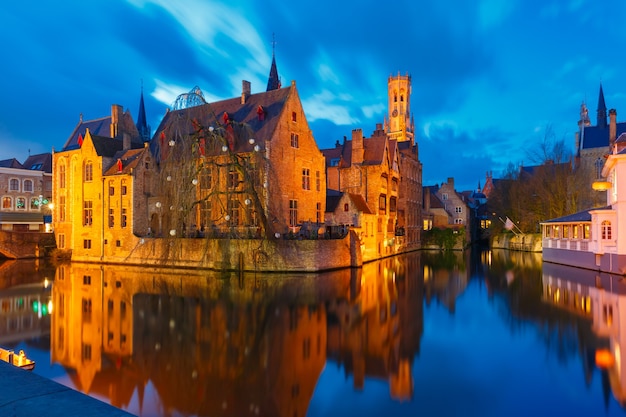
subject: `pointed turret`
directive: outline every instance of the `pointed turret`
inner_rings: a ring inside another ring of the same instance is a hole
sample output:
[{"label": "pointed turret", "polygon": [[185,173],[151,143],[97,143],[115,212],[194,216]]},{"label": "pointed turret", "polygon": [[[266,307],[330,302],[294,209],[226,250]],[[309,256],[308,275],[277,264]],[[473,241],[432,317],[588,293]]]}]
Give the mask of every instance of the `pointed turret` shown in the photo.
[{"label": "pointed turret", "polygon": [[150,140],[150,128],[147,124],[144,102],[143,93],[143,85],[142,85],[138,115],[136,125],[138,131],[143,142],[146,142]]},{"label": "pointed turret", "polygon": [[604,97],[603,91],[602,84],[600,84],[599,97],[598,101],[597,116],[597,127],[607,128],[607,110]]},{"label": "pointed turret", "polygon": [[281,88],[281,83],[278,74],[275,58],[275,41],[273,40],[272,62],[266,91],[276,90]]}]

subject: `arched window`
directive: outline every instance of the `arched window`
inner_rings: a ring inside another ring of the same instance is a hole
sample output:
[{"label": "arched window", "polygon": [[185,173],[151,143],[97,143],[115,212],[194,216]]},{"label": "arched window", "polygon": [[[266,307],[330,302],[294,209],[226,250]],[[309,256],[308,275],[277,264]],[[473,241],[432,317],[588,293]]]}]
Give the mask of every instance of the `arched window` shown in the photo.
[{"label": "arched window", "polygon": [[19,180],[14,178],[11,178],[9,182],[9,191],[19,191]]},{"label": "arched window", "polygon": [[23,184],[23,188],[24,192],[33,192],[33,181],[31,180],[24,180]]},{"label": "arched window", "polygon": [[610,240],[612,237],[612,229],[611,222],[607,220],[606,220],[601,223],[601,230],[602,240]]},{"label": "arched window", "polygon": [[13,201],[12,203],[12,198],[8,196],[6,196],[2,198],[2,209],[4,209],[8,210],[12,209]]}]

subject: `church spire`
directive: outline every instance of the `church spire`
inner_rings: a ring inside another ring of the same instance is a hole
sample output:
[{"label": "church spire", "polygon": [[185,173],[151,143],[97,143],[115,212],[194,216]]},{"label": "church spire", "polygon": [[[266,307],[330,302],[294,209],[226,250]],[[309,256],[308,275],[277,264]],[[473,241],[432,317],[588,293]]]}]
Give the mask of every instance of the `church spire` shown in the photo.
[{"label": "church spire", "polygon": [[607,128],[607,110],[604,97],[603,91],[602,84],[600,84],[599,97],[598,101],[597,116],[597,127]]},{"label": "church spire", "polygon": [[136,125],[138,131],[143,142],[146,142],[150,140],[150,128],[147,124],[143,94],[143,80],[142,82],[139,107]]},{"label": "church spire", "polygon": [[268,82],[266,91],[275,90],[281,88],[281,83],[278,74],[275,58],[275,45],[276,43],[274,39],[274,35],[273,34],[272,45],[272,62]]}]

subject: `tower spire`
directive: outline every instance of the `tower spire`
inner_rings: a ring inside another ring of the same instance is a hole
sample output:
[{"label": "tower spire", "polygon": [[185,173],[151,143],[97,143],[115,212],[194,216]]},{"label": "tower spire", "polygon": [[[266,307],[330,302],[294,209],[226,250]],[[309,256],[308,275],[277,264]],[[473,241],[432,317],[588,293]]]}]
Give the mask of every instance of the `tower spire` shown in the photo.
[{"label": "tower spire", "polygon": [[143,142],[146,142],[150,140],[150,128],[147,124],[144,102],[143,93],[143,79],[141,82],[141,90],[139,107],[136,125],[138,131]]},{"label": "tower spire", "polygon": [[274,34],[272,34],[272,62],[266,91],[275,90],[281,88],[281,83],[278,74],[275,58],[275,45],[276,43]]},{"label": "tower spire", "polygon": [[598,104],[597,113],[597,127],[607,128],[607,110],[604,97],[603,91],[602,84],[600,84]]}]

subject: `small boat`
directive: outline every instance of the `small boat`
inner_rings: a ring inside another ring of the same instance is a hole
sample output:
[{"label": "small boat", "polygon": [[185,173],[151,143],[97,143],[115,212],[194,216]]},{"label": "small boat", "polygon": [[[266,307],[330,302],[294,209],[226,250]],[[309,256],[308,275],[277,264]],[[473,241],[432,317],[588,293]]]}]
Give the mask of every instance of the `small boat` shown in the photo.
[{"label": "small boat", "polygon": [[16,354],[13,350],[5,349],[0,347],[0,360],[6,362],[22,369],[32,371],[35,366],[35,361],[27,358],[23,350],[21,350]]}]

